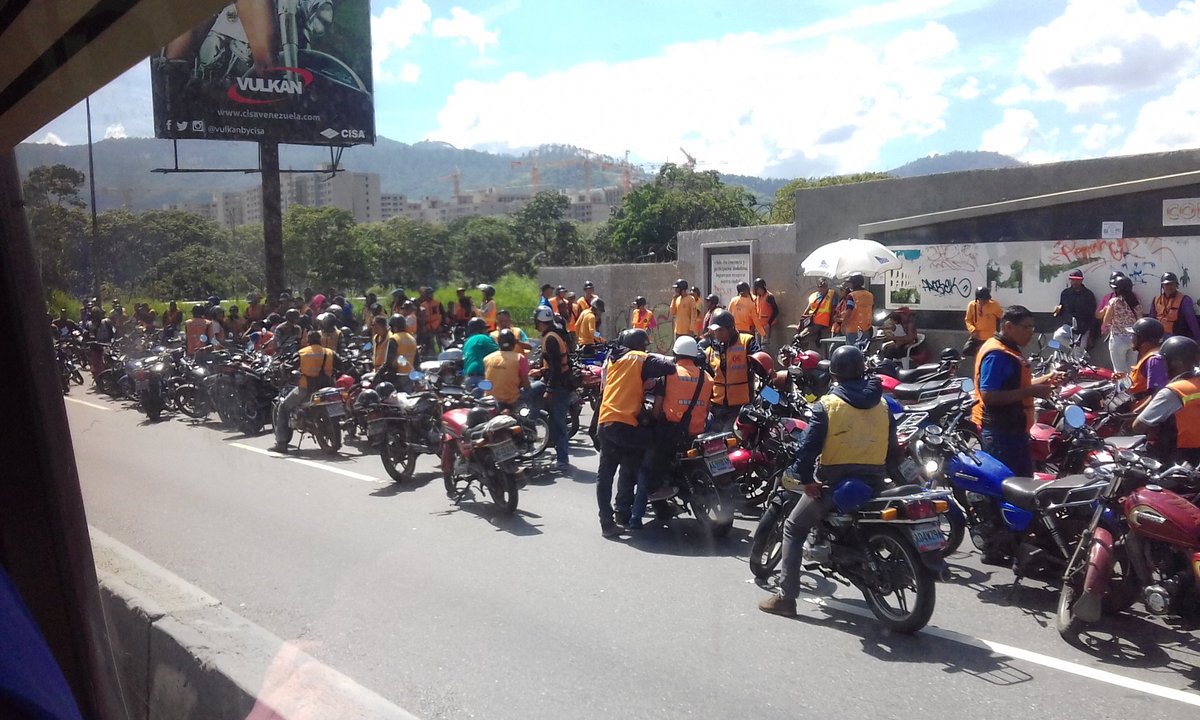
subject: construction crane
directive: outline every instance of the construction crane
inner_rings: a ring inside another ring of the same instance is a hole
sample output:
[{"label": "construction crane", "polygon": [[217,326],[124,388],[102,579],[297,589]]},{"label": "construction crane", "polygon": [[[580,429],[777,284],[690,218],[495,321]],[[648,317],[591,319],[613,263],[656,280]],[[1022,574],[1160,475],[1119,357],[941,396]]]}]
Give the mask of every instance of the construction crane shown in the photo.
[{"label": "construction crane", "polygon": [[540,167],[535,163],[529,160],[523,161],[515,160],[510,162],[510,166],[513,170],[519,167],[528,166],[530,170],[531,185],[535,194],[538,192],[540,185]]},{"label": "construction crane", "polygon": [[679,147],[680,151],[684,154],[687,159],[685,166],[689,169],[693,169],[696,167],[697,163],[696,159],[682,147]]},{"label": "construction crane", "polygon": [[451,179],[453,188],[453,197],[456,198],[461,194],[461,173],[460,169],[456,167],[455,171],[449,175],[440,177],[437,179],[442,180]]}]

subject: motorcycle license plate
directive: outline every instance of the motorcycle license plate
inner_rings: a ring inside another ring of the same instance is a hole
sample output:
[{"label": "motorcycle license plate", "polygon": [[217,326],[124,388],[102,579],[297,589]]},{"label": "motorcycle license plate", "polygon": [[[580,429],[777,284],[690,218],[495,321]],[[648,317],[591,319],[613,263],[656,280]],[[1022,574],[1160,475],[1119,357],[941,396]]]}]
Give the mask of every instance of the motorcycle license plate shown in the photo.
[{"label": "motorcycle license plate", "polygon": [[911,533],[918,552],[929,552],[939,550],[945,547],[946,541],[938,524],[936,523],[922,523],[911,527]]},{"label": "motorcycle license plate", "polygon": [[915,483],[919,477],[920,471],[916,461],[911,458],[905,458],[901,463],[899,469],[900,473],[907,483]]},{"label": "motorcycle license plate", "polygon": [[714,477],[734,472],[734,468],[732,463],[727,454],[722,454],[705,459],[710,475]]},{"label": "motorcycle license plate", "polygon": [[332,418],[344,416],[346,413],[345,406],[339,403],[333,403],[325,406],[327,416]]},{"label": "motorcycle license plate", "polygon": [[511,440],[505,440],[493,446],[493,458],[495,462],[503,462],[515,458],[518,453],[515,443]]}]

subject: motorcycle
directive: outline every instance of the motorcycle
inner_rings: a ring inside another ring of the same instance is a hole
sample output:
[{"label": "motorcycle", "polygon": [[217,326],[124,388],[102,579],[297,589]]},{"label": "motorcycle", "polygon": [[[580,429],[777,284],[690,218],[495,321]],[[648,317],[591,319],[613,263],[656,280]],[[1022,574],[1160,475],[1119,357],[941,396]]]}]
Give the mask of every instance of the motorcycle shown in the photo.
[{"label": "motorcycle", "polygon": [[368,427],[368,438],[380,439],[380,455],[385,470],[396,483],[411,480],[419,454],[442,455],[443,443],[442,415],[452,407],[463,406],[465,396],[460,392],[450,395],[439,395],[434,389],[420,389],[420,385],[426,378],[420,371],[413,371],[409,377],[418,389],[410,393],[394,392],[384,397],[380,396],[378,404],[368,394],[369,410],[372,414]]},{"label": "motorcycle", "polygon": [[760,507],[766,503],[776,475],[786,468],[794,455],[794,444],[807,425],[800,409],[785,403],[780,393],[771,387],[763,387],[756,401],[743,406],[734,425],[734,434],[739,444],[728,454],[736,472],[736,479],[743,503],[750,507]]},{"label": "motorcycle", "polygon": [[177,349],[173,351],[165,350],[159,355],[140,361],[132,371],[132,378],[134,382],[134,393],[139,404],[149,420],[157,421],[169,402],[167,391],[167,379],[174,374],[176,361],[182,354],[182,350]]},{"label": "motorcycle", "polygon": [[85,382],[76,359],[77,354],[69,344],[59,340],[55,346],[55,355],[60,377],[60,383],[63,394],[68,394],[72,384],[81,385]]},{"label": "motorcycle", "polygon": [[[503,414],[495,414],[495,401],[490,398],[482,398],[472,408],[456,407],[445,412],[442,417],[443,434],[441,464],[445,489],[448,496],[458,504],[474,483],[486,490],[503,513],[512,515],[517,509],[519,488],[525,484],[517,463],[519,451],[515,439],[523,432],[516,418]],[[487,380],[479,384],[485,391],[491,387]]]},{"label": "motorcycle", "polygon": [[675,494],[671,499],[656,501],[655,508],[660,517],[675,513],[670,511],[671,505],[694,516],[708,536],[722,537],[728,534],[733,524],[735,507],[739,493],[736,470],[730,458],[731,451],[738,445],[732,432],[713,432],[692,438],[689,447],[672,455],[666,474],[666,482],[675,488]]},{"label": "motorcycle", "polygon": [[1055,625],[1063,637],[1070,642],[1085,625],[1100,620],[1103,614],[1122,612],[1140,598],[1148,612],[1158,616],[1178,613],[1185,602],[1200,603],[1200,512],[1197,479],[1193,468],[1186,465],[1163,468],[1159,462],[1126,450],[1118,453],[1117,463],[1091,471],[1106,480],[1090,519],[1064,572]]},{"label": "motorcycle", "polygon": [[[341,447],[341,438],[340,421],[346,413],[340,388],[330,387],[314,391],[308,399],[297,407],[288,418],[289,425],[303,435],[312,435],[323,452],[330,455],[336,455]],[[279,395],[275,402],[281,402],[283,397],[290,391],[291,387],[285,387],[284,392]]]},{"label": "motorcycle", "polygon": [[224,425],[235,428],[248,435],[259,434],[270,419],[281,381],[270,374],[271,358],[252,363],[243,355],[233,355],[228,363],[218,367],[214,373],[205,379],[204,388],[211,406],[217,413]]}]

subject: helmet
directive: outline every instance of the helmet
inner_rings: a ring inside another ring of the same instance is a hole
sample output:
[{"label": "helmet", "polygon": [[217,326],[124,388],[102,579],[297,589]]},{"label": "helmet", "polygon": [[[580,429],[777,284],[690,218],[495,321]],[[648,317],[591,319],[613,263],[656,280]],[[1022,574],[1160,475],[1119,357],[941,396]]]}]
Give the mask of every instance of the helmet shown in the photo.
[{"label": "helmet", "polygon": [[647,299],[643,296],[638,296],[635,298],[634,305],[637,307],[642,307],[646,305]]},{"label": "helmet", "polygon": [[374,391],[377,392],[381,401],[385,400],[395,393],[395,387],[393,383],[384,381],[375,386]]},{"label": "helmet", "polygon": [[975,291],[975,299],[986,301],[991,299],[991,290],[986,286],[978,286]]},{"label": "helmet", "polygon": [[484,333],[488,332],[488,323],[482,318],[477,317],[469,320],[466,326],[466,332],[468,336]]},{"label": "helmet", "polygon": [[336,325],[336,319],[334,315],[328,312],[323,312],[317,318],[317,323],[326,332],[332,331]]},{"label": "helmet", "polygon": [[737,293],[750,292],[751,288],[748,282],[742,281],[737,283],[736,288]]},{"label": "helmet", "polygon": [[650,338],[644,329],[629,329],[622,331],[619,337],[619,341],[622,346],[633,350],[644,351],[649,346]]},{"label": "helmet", "polygon": [[360,392],[354,403],[357,406],[368,406],[380,403],[382,400],[378,391],[369,388]]},{"label": "helmet", "polygon": [[286,320],[293,323],[299,321],[300,317],[298,309],[293,308],[285,311],[284,318]]},{"label": "helmet", "polygon": [[487,407],[478,406],[473,408],[466,414],[466,427],[474,427],[487,422],[491,417],[491,413]]},{"label": "helmet", "polygon": [[338,376],[334,383],[335,387],[342,390],[348,390],[354,386],[355,382],[354,378],[352,376],[343,374],[343,375]]},{"label": "helmet", "polygon": [[486,297],[490,297],[495,294],[495,290],[493,286],[485,284],[478,286],[478,288],[482,293]]},{"label": "helmet", "polygon": [[1095,388],[1088,388],[1077,393],[1070,399],[1073,403],[1092,411],[1097,412],[1104,408],[1104,394],[1099,390]]},{"label": "helmet", "polygon": [[694,358],[700,356],[700,351],[697,343],[694,338],[685,335],[676,339],[673,348],[673,354],[677,357],[683,357]]},{"label": "helmet", "polygon": [[766,282],[764,278],[759,277],[754,280],[754,288],[766,288]]},{"label": "helmet", "polygon": [[793,363],[798,365],[804,370],[813,370],[817,368],[821,360],[819,353],[811,350],[807,350],[799,353]]},{"label": "helmet", "polygon": [[281,322],[283,318],[277,313],[272,313],[268,315],[264,322],[264,326],[268,328],[272,327],[277,324]]},{"label": "helmet", "polygon": [[1175,273],[1169,272],[1164,272],[1161,277],[1161,281],[1160,284],[1167,284],[1169,283],[1178,284],[1178,278]]},{"label": "helmet", "polygon": [[406,320],[404,316],[399,314],[392,314],[388,320],[388,325],[389,329],[397,332],[406,330]]},{"label": "helmet", "polygon": [[675,288],[683,290],[687,290],[689,286],[688,282],[681,278],[682,279],[677,279],[674,285]]},{"label": "helmet", "polygon": [[1109,287],[1115,289],[1118,281],[1121,278],[1126,277],[1124,273],[1120,271],[1113,271],[1110,275],[1109,283]]},{"label": "helmet", "polygon": [[399,298],[405,296],[405,292],[404,288],[397,288],[392,291],[391,295],[394,299]]},{"label": "helmet", "polygon": [[1159,352],[1167,362],[1169,367],[1173,364],[1177,367],[1191,368],[1196,365],[1197,361],[1200,357],[1200,346],[1193,339],[1181,336],[1172,336],[1161,344]]},{"label": "helmet", "polygon": [[732,331],[736,328],[733,315],[728,311],[723,309],[719,309],[713,311],[710,321],[709,329],[714,330],[718,328],[723,328]]},{"label": "helmet", "polygon": [[542,322],[549,323],[553,322],[554,314],[550,308],[546,306],[540,306],[535,311],[533,318],[535,322]]},{"label": "helmet", "polygon": [[1149,317],[1144,317],[1137,320],[1132,327],[1132,331],[1135,343],[1148,342],[1152,342],[1157,343],[1161,342],[1165,332],[1164,328],[1159,320]]},{"label": "helmet", "polygon": [[343,309],[341,305],[335,303],[331,305],[327,308],[327,312],[335,316],[335,318],[343,313]]},{"label": "helmet", "polygon": [[[219,305],[220,301],[220,297],[214,294],[209,297],[207,301],[210,306]],[[119,305],[119,301],[115,300],[114,299],[113,303]]]},{"label": "helmet", "polygon": [[850,275],[848,279],[850,286],[856,289],[862,289],[865,285],[865,279],[862,273],[855,273]]},{"label": "helmet", "polygon": [[599,312],[605,312],[605,304],[603,300],[599,298],[595,298],[591,303],[591,307],[594,311]]},{"label": "helmet", "polygon": [[204,308],[201,304],[193,305],[191,311],[192,317],[201,317],[204,313]]},{"label": "helmet", "polygon": [[501,350],[510,350],[515,347],[517,340],[515,333],[510,329],[506,328],[499,331],[497,338],[497,344]]},{"label": "helmet", "polygon": [[863,353],[858,347],[851,345],[844,345],[834,350],[830,358],[830,374],[836,378],[843,379],[861,379],[865,374],[865,357]]},{"label": "helmet", "polygon": [[764,377],[768,376],[774,372],[774,361],[768,353],[761,351],[752,354],[750,357],[751,367],[757,366],[757,372]]},{"label": "helmet", "polygon": [[939,360],[942,362],[958,362],[961,358],[959,351],[951,346],[942,350],[939,356]]}]

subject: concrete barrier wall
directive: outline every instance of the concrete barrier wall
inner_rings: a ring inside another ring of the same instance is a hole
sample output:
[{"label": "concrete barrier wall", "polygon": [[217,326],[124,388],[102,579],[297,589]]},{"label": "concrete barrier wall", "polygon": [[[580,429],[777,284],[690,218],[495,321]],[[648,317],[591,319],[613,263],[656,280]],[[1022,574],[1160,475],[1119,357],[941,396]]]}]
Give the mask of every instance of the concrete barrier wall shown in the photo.
[{"label": "concrete barrier wall", "polygon": [[106,628],[126,709],[131,720],[375,720],[415,720],[414,716],[310,656],[294,644],[286,642],[225,608],[220,601],[93,528],[91,532]]},{"label": "concrete barrier wall", "polygon": [[[581,296],[584,282],[591,280],[595,285],[596,294],[605,300],[607,311],[600,330],[606,338],[615,337],[617,331],[629,327],[630,303],[639,295],[647,297],[647,304],[663,324],[673,293],[673,284],[681,275],[676,263],[645,263],[571,267],[543,267],[538,272],[538,286],[547,283],[563,286]],[[669,352],[673,336],[667,327],[653,334],[654,349],[661,352]]]}]

